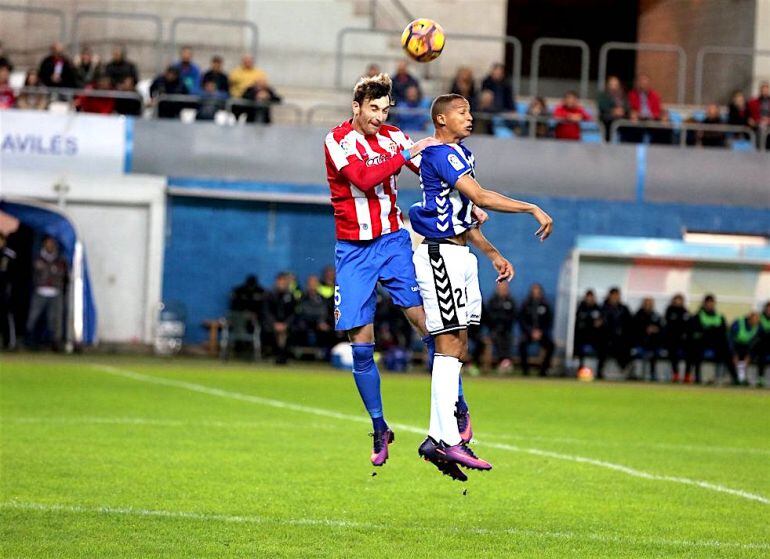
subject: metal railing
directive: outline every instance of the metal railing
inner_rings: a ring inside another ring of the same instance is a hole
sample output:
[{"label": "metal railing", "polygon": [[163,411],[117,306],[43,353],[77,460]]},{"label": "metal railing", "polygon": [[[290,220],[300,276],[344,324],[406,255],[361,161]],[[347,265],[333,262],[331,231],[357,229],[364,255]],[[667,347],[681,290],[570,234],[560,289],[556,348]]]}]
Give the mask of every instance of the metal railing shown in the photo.
[{"label": "metal railing", "polygon": [[[404,17],[407,23],[416,19],[403,4],[400,0],[390,0],[389,4],[394,7],[400,16]],[[376,29],[376,22],[377,6],[385,2],[382,0],[370,0],[370,29]]]},{"label": "metal railing", "polygon": [[66,17],[64,11],[53,8],[30,6],[4,4],[0,4],[0,11],[10,11],[17,12],[50,16],[55,17],[59,20],[59,41],[63,43],[67,43],[66,22]]},{"label": "metal railing", "polygon": [[[252,110],[256,110],[288,112],[293,116],[294,122],[298,124],[303,121],[303,113],[301,108],[297,105],[289,103],[268,103],[239,98],[230,98],[226,99],[215,99],[213,100],[221,102],[222,109],[232,113],[234,109],[241,109],[245,111]],[[171,108],[172,112],[177,110],[188,109],[198,109],[205,98],[199,95],[165,94],[161,94],[152,98],[154,108],[153,115],[156,118],[162,118],[159,116],[164,104],[174,104],[175,106]]]},{"label": "metal railing", "polygon": [[150,22],[155,29],[156,71],[160,72],[163,66],[163,50],[162,46],[163,28],[163,24],[161,18],[155,14],[145,13],[136,13],[86,10],[77,12],[72,23],[71,40],[74,52],[79,52],[80,41],[79,32],[80,22],[85,19],[118,19]]},{"label": "metal railing", "polygon": [[247,99],[231,97],[227,99],[225,106],[226,110],[230,112],[239,108],[248,110],[251,109],[268,109],[276,113],[286,112],[291,114],[295,124],[301,124],[304,120],[304,113],[302,109],[299,105],[292,103],[279,102],[267,103],[260,101],[254,101]]},{"label": "metal railing", "polygon": [[666,130],[672,133],[670,145],[678,145],[682,148],[687,147],[688,136],[687,131],[698,131],[724,133],[726,143],[730,134],[741,136],[746,135],[755,146],[757,135],[752,128],[744,126],[721,124],[712,124],[693,122],[686,122],[678,123],[654,121],[638,121],[623,119],[613,120],[610,126],[610,136],[612,143],[620,143],[619,130],[631,128],[645,131],[654,130]]},{"label": "metal railing", "polygon": [[578,39],[568,39],[548,37],[543,37],[535,40],[532,47],[530,70],[530,95],[534,97],[538,96],[539,77],[540,55],[541,47],[546,46],[574,48],[579,48],[581,52],[580,85],[579,91],[581,98],[585,99],[588,95],[590,60],[590,48],[586,42]]},{"label": "metal railing", "polygon": [[597,87],[598,91],[604,91],[605,81],[606,83],[608,53],[613,50],[629,50],[639,52],[666,52],[675,53],[678,58],[677,99],[677,104],[685,104],[685,96],[687,57],[685,50],[680,46],[672,44],[639,43],[617,42],[607,42],[600,48]]},{"label": "metal railing", "polygon": [[702,104],[702,99],[704,80],[704,68],[706,56],[710,55],[751,56],[770,56],[770,50],[739,47],[703,46],[697,53],[695,69],[694,102],[697,104]]},{"label": "metal railing", "polygon": [[250,53],[256,62],[258,49],[258,29],[257,25],[250,21],[246,20],[219,18],[213,18],[194,16],[183,16],[174,18],[171,23],[169,41],[175,53],[178,49],[177,38],[177,31],[179,26],[183,24],[189,24],[210,25],[241,28],[246,28],[251,32]]}]

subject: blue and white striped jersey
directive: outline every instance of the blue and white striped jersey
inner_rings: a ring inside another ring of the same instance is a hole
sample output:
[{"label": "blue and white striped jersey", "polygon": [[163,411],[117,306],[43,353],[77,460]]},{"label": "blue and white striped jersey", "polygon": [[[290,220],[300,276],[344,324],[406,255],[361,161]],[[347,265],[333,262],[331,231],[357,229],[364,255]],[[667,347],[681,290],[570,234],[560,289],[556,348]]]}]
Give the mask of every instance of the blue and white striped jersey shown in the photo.
[{"label": "blue and white striped jersey", "polygon": [[422,193],[422,202],[413,205],[409,212],[411,224],[415,232],[429,239],[438,239],[452,237],[462,233],[475,226],[471,213],[473,203],[455,188],[457,181],[466,174],[475,177],[475,159],[470,150],[463,145],[453,143],[428,147],[421,152],[420,178]]}]

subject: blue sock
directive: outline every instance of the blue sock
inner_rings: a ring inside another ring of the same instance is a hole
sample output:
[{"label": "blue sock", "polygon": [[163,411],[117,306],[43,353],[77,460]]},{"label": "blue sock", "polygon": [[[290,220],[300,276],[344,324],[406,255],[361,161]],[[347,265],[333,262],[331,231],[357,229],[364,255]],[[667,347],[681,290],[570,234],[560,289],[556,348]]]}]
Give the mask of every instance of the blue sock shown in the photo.
[{"label": "blue sock", "polygon": [[468,409],[467,403],[464,398],[463,384],[461,375],[459,379],[457,408],[460,413],[467,413]]},{"label": "blue sock", "polygon": [[435,338],[429,334],[422,338],[423,343],[426,345],[427,351],[427,361],[426,363],[428,372],[432,373],[433,364],[435,353]]},{"label": "blue sock", "polygon": [[353,375],[361,398],[372,420],[374,429],[378,431],[388,429],[383,416],[379,371],[374,360],[374,343],[352,343],[353,355]]}]

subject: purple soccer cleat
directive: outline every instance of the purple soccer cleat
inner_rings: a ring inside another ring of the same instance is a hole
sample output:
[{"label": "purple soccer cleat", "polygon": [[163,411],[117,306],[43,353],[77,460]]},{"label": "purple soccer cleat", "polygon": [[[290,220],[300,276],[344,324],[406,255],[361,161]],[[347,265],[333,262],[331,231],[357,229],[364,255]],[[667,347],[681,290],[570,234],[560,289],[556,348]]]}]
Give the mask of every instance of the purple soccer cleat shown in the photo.
[{"label": "purple soccer cleat", "polygon": [[461,437],[462,443],[466,444],[470,443],[473,437],[473,433],[469,411],[461,412],[457,409],[454,414],[457,420],[458,429]]},{"label": "purple soccer cleat", "polygon": [[373,437],[373,450],[370,458],[373,465],[376,466],[381,466],[388,460],[388,445],[394,442],[395,437],[393,431],[389,429],[382,431],[376,431],[370,435]]},{"label": "purple soccer cleat", "polygon": [[418,448],[418,453],[424,460],[433,464],[442,474],[450,476],[452,479],[464,482],[468,479],[466,474],[458,467],[456,463],[448,462],[439,456],[436,451],[439,447],[439,443],[429,435]]},{"label": "purple soccer cleat", "polygon": [[477,457],[469,447],[461,443],[456,445],[448,446],[442,442],[436,451],[439,456],[444,458],[448,462],[452,462],[464,467],[477,470],[491,470],[492,466],[490,463]]}]

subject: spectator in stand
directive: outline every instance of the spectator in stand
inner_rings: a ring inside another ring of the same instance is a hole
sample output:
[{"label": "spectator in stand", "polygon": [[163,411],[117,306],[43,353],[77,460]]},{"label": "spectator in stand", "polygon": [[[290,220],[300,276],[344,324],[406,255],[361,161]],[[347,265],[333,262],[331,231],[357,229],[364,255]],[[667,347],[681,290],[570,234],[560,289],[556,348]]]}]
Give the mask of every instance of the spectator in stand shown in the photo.
[{"label": "spectator in stand", "polygon": [[14,91],[10,85],[10,69],[6,66],[0,66],[0,110],[14,107],[16,100],[16,96]]},{"label": "spectator in stand", "polygon": [[217,55],[212,57],[211,62],[211,67],[203,74],[202,83],[209,81],[213,81],[216,85],[217,90],[224,93],[226,98],[229,94],[230,85],[228,77],[223,71],[223,58]]},{"label": "spectator in stand", "polygon": [[9,69],[9,73],[13,71],[13,65],[10,60],[4,52],[4,47],[2,41],[0,41],[0,67],[6,67]]},{"label": "spectator in stand", "polygon": [[370,63],[367,67],[365,75],[365,77],[374,77],[380,74],[381,72],[381,68],[378,64],[374,63]]},{"label": "spectator in stand", "polygon": [[245,311],[253,313],[255,317],[259,318],[263,309],[265,294],[265,289],[261,286],[257,277],[253,274],[246,277],[244,283],[237,286],[231,290],[229,309],[235,311]]},{"label": "spectator in stand", "polygon": [[556,139],[579,141],[581,136],[580,122],[590,121],[591,117],[582,107],[579,103],[578,96],[575,91],[567,91],[562,102],[554,111],[553,116],[560,121],[556,124],[555,135]]},{"label": "spectator in stand", "polygon": [[217,112],[225,109],[225,102],[227,98],[227,94],[217,88],[217,83],[213,80],[205,80],[203,83],[203,88],[200,96],[196,120],[203,121],[213,121]]},{"label": "spectator in stand", "polygon": [[494,63],[491,68],[489,75],[482,81],[481,89],[493,91],[494,97],[494,106],[497,112],[514,112],[516,109],[516,103],[510,79],[506,79],[505,70],[505,66],[501,63]]},{"label": "spectator in stand", "polygon": [[611,140],[610,133],[612,122],[616,120],[628,118],[629,114],[629,105],[627,96],[619,79],[615,76],[609,76],[606,81],[605,89],[599,93],[597,100],[597,105],[600,120],[605,127],[606,141]]},{"label": "spectator in stand", "polygon": [[730,339],[732,343],[733,363],[736,369],[738,382],[744,385],[748,385],[747,373],[747,369],[752,360],[756,360],[756,351],[760,341],[760,315],[755,311],[751,311],[748,315],[738,318],[732,325],[730,331]]},{"label": "spectator in stand", "polygon": [[320,283],[317,288],[319,294],[330,302],[331,307],[333,308],[333,302],[335,294],[335,287],[336,283],[335,276],[335,268],[332,266],[325,266],[322,271]]},{"label": "spectator in stand", "polygon": [[694,371],[696,384],[701,382],[701,363],[708,358],[717,364],[727,367],[734,384],[738,383],[737,373],[730,354],[728,339],[727,323],[724,316],[716,311],[716,298],[709,293],[704,298],[701,308],[691,319],[689,325],[690,354],[688,372],[685,378],[685,383],[691,383],[693,379],[690,371]]},{"label": "spectator in stand", "polygon": [[427,100],[422,98],[422,94],[416,85],[411,85],[406,90],[405,98],[400,103],[396,105],[394,113],[396,125],[403,130],[422,131],[426,129],[429,118],[429,104]]},{"label": "spectator in stand", "polygon": [[632,319],[631,314],[627,306],[621,302],[621,292],[617,287],[613,287],[609,291],[602,307],[602,321],[603,325],[602,342],[597,349],[598,353],[597,378],[604,378],[604,367],[608,358],[614,359],[622,370],[626,369],[631,360],[630,354],[632,329]]},{"label": "spectator in stand", "polygon": [[[696,130],[696,140],[697,144],[706,147],[726,147],[726,134],[720,131],[706,130]],[[715,103],[711,103],[707,106],[705,116],[702,122],[703,124],[720,125],[724,124],[719,105]]]},{"label": "spectator in stand", "polygon": [[[751,122],[751,116],[743,91],[735,90],[732,95],[728,110],[728,118],[727,123],[730,125],[737,126],[752,127]],[[749,139],[748,134],[740,133],[735,135],[736,138],[743,139]]]},{"label": "spectator in stand", "polygon": [[241,65],[231,71],[229,75],[230,93],[231,97],[239,98],[243,96],[244,92],[258,80],[267,81],[267,74],[260,69],[254,67],[253,58],[250,54],[244,54],[241,59]]},{"label": "spectator in stand", "polygon": [[[549,110],[543,97],[536,97],[531,100],[527,110],[527,115],[534,117],[538,119],[535,123],[535,137],[540,138],[545,138],[549,136],[549,127],[548,122],[544,119],[550,116]],[[527,131],[529,131],[529,126],[532,126],[532,122],[528,122],[527,127]]]},{"label": "spectator in stand", "polygon": [[601,343],[603,323],[602,312],[596,300],[595,294],[593,290],[587,290],[582,301],[578,304],[575,326],[574,353],[578,358],[580,369],[584,366],[587,352],[592,351],[596,354]]},{"label": "spectator in stand", "polygon": [[244,111],[247,115],[247,122],[254,122],[267,124],[271,123],[271,114],[270,105],[281,102],[281,98],[268,83],[266,75],[256,80],[243,94],[243,99],[259,104],[259,106],[249,108]]},{"label": "spectator in stand", "polygon": [[193,62],[193,52],[190,46],[183,46],[180,50],[180,60],[174,65],[179,73],[180,79],[185,85],[191,95],[196,95],[200,93],[201,87],[201,72],[199,66]]},{"label": "spectator in stand", "polygon": [[127,94],[135,94],[137,98],[123,97],[116,97],[115,100],[114,112],[121,115],[130,116],[140,116],[142,111],[142,101],[136,89],[136,84],[131,76],[126,76],[122,81],[118,83],[116,90]]},{"label": "spectator in stand", "polygon": [[[0,349],[14,349],[16,344],[15,321],[12,304],[14,292],[14,284],[16,280],[16,265],[17,255],[15,251],[8,246],[6,235],[0,230]],[[7,69],[7,67],[0,67],[0,69]]]},{"label": "spectator in stand", "polygon": [[319,282],[318,276],[312,275],[307,278],[306,286],[297,308],[297,313],[292,326],[297,343],[302,345],[323,348],[326,352],[330,350],[335,340],[333,320],[327,302],[318,292]]},{"label": "spectator in stand", "polygon": [[[661,315],[654,308],[654,300],[649,297],[645,297],[642,301],[641,305],[633,319],[634,338],[634,346],[638,352],[637,356],[644,361],[648,361],[650,366],[650,380],[657,381],[657,362],[662,346],[662,337],[663,321]],[[643,379],[645,374],[643,369],[642,377]]]},{"label": "spectator in stand", "polygon": [[421,98],[422,98],[422,93],[419,82],[417,79],[408,72],[408,66],[407,62],[403,60],[399,62],[395,73],[392,77],[392,89],[394,101],[398,104],[406,99],[406,93],[408,88],[413,86],[417,88]]},{"label": "spectator in stand", "polygon": [[[157,103],[159,95],[188,95],[189,91],[181,80],[177,69],[173,66],[169,66],[162,75],[158,76],[153,82],[150,87],[150,97]],[[158,108],[158,118],[178,118],[181,110],[185,104],[168,101],[160,104]]]},{"label": "spectator in stand", "polygon": [[529,293],[519,311],[519,325],[521,329],[522,335],[519,345],[519,353],[523,375],[528,375],[529,371],[528,353],[530,344],[537,343],[545,353],[540,368],[540,375],[545,377],[550,366],[554,350],[554,344],[552,340],[551,330],[553,322],[553,316],[550,306],[547,302],[541,285],[536,283],[531,285]]},{"label": "spectator in stand", "polygon": [[[40,82],[36,68],[28,70],[25,78],[24,87],[17,98],[16,107],[20,109],[35,110],[44,110],[48,107],[49,96]],[[30,91],[26,88],[36,89],[39,91]]]},{"label": "spectator in stand", "polygon": [[[761,141],[761,132],[770,127],[770,82],[765,81],[760,84],[759,95],[749,101],[748,106],[752,126],[756,127],[758,131],[758,141]],[[766,148],[770,147],[770,135],[767,141]]]},{"label": "spectator in stand", "polygon": [[77,82],[77,86],[82,88],[88,85],[92,85],[103,72],[99,61],[99,57],[93,54],[89,45],[83,45],[81,49],[80,55],[75,57],[74,63]]},{"label": "spectator in stand", "polygon": [[[115,97],[97,96],[85,94],[75,99],[75,106],[78,111],[86,113],[107,114],[112,114],[115,108]],[[98,78],[95,84],[87,86],[85,90],[92,91],[106,92],[112,90],[112,83],[110,78],[105,74]]]},{"label": "spectator in stand", "polygon": [[290,278],[287,272],[277,274],[273,290],[267,293],[264,300],[263,319],[263,333],[266,338],[266,346],[272,349],[277,363],[282,365],[288,362],[290,352],[289,341],[289,327],[293,320],[296,313],[296,303],[290,288]]},{"label": "spectator in stand", "polygon": [[33,293],[26,328],[28,340],[33,347],[38,345],[39,339],[36,335],[38,324],[41,318],[45,318],[48,333],[50,337],[52,347],[55,351],[59,349],[62,339],[64,320],[64,298],[68,277],[68,267],[66,261],[59,255],[59,246],[56,240],[51,237],[45,237],[39,255],[35,260],[33,266]]},{"label": "spectator in stand", "polygon": [[672,371],[672,382],[679,382],[680,378],[679,368],[681,361],[687,359],[688,353],[688,333],[689,323],[691,316],[685,306],[685,302],[684,297],[680,294],[676,294],[672,298],[666,310],[664,319],[665,325],[663,335],[664,339],[664,343]]},{"label": "spectator in stand", "polygon": [[516,322],[516,316],[517,312],[515,300],[511,295],[508,281],[497,282],[494,295],[488,299],[482,314],[483,319],[489,330],[492,341],[493,350],[496,361],[501,364],[507,359],[509,363],[513,356],[513,329]]},{"label": "spectator in stand", "polygon": [[42,83],[48,87],[65,88],[77,88],[77,79],[75,69],[65,52],[63,45],[59,42],[54,42],[50,48],[50,54],[41,61],[38,72]]},{"label": "spectator in stand", "polygon": [[115,46],[112,50],[112,57],[109,63],[105,66],[104,71],[110,78],[114,86],[122,82],[124,78],[128,76],[132,77],[135,84],[139,82],[139,78],[136,66],[133,62],[127,60],[125,47],[119,46]]},{"label": "spectator in stand", "polygon": [[494,105],[494,93],[489,90],[482,90],[478,96],[478,101],[474,115],[473,128],[474,133],[478,134],[493,135],[495,131],[494,113],[496,112]]},{"label": "spectator in stand", "polygon": [[770,358],[770,300],[765,305],[763,311],[759,317],[760,325],[759,340],[757,348],[757,361],[758,375],[757,386],[762,388],[765,384],[764,372]]},{"label": "spectator in stand", "polygon": [[[629,119],[635,122],[668,122],[668,116],[662,105],[661,98],[658,92],[652,89],[650,79],[646,74],[640,74],[637,78],[635,88],[628,93],[629,113]],[[646,132],[639,129],[632,129],[623,135],[630,140],[638,142],[642,140],[646,134],[649,138],[651,143],[671,143],[671,131],[664,129],[650,129]]]},{"label": "spectator in stand", "polygon": [[460,67],[457,72],[451,86],[450,92],[456,94],[462,95],[469,103],[472,111],[476,109],[476,88],[473,74],[470,68],[466,67]]}]

